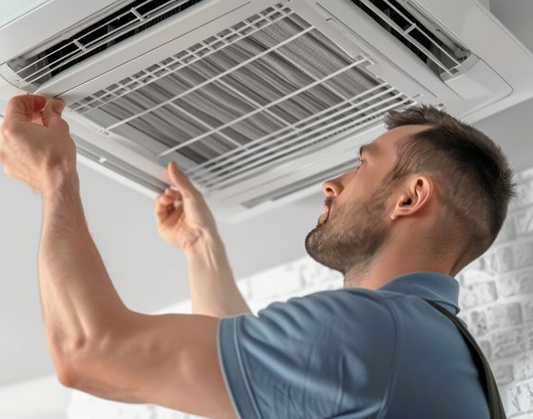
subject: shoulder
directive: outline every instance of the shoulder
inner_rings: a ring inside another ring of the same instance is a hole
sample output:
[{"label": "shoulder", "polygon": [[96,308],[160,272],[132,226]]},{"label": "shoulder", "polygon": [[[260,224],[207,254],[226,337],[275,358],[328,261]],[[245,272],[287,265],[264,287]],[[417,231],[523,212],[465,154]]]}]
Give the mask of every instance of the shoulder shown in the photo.
[{"label": "shoulder", "polygon": [[280,324],[288,322],[294,326],[298,324],[321,326],[325,325],[330,326],[327,320],[334,320],[339,323],[348,323],[362,325],[364,323],[370,325],[392,321],[392,315],[387,300],[394,297],[374,291],[361,289],[343,289],[331,291],[324,291],[290,299],[286,302],[274,302],[264,309],[258,312],[257,316],[243,316],[235,320],[249,323],[274,322]]},{"label": "shoulder", "polygon": [[[319,292],[302,297],[293,298],[285,302],[271,304],[256,315],[243,315],[230,318],[221,319],[218,332],[220,349],[224,350],[228,347],[244,347],[253,352],[261,353],[267,348],[283,350],[287,355],[291,351],[299,356],[306,351],[319,351],[326,350],[332,353],[345,351],[347,347],[354,349],[360,354],[372,352],[376,345],[394,346],[397,333],[396,320],[387,300],[388,296],[384,297],[375,291],[354,289]],[[334,348],[329,347],[334,344]]]},{"label": "shoulder", "polygon": [[[383,399],[390,380],[390,373],[394,360],[396,341],[396,329],[395,322],[384,298],[375,292],[366,290],[343,289],[335,291],[326,291],[291,299],[284,303],[273,303],[256,315],[244,315],[222,319],[219,323],[218,340],[220,361],[227,381],[228,387],[239,412],[262,411],[267,417],[318,417],[330,417],[339,412],[351,409],[355,406],[372,405],[377,412],[382,404],[375,402]],[[275,410],[292,406],[290,394],[299,395],[309,401],[292,410]],[[278,403],[261,404],[266,394]]]}]

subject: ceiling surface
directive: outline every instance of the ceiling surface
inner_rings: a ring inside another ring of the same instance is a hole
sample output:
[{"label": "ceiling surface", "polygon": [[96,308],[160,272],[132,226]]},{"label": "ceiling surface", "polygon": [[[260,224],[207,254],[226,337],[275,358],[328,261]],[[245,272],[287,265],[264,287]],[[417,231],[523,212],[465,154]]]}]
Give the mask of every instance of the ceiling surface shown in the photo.
[{"label": "ceiling surface", "polygon": [[[151,312],[188,298],[186,260],[178,250],[171,248],[158,237],[152,213],[154,204],[150,199],[92,170],[80,165],[80,174],[84,203],[89,226],[118,291],[130,308],[144,312]],[[0,334],[2,341],[0,348],[0,386],[50,373],[54,370],[44,340],[37,282],[37,252],[41,219],[41,199],[26,186],[9,178],[0,172]],[[322,198],[318,190],[314,195],[235,225],[221,223],[220,227],[237,279],[305,255],[303,241],[306,234],[315,225],[322,208]],[[533,113],[533,101],[529,101],[480,122],[475,125],[494,138],[508,155],[513,166],[518,170],[533,166],[533,142],[530,135],[530,120]],[[533,3],[529,0],[491,0],[491,9],[529,48],[533,50]],[[40,2],[28,0],[18,3],[22,11]],[[13,8],[15,2],[0,1],[0,7],[9,3]],[[11,7],[9,13],[16,13]]]}]

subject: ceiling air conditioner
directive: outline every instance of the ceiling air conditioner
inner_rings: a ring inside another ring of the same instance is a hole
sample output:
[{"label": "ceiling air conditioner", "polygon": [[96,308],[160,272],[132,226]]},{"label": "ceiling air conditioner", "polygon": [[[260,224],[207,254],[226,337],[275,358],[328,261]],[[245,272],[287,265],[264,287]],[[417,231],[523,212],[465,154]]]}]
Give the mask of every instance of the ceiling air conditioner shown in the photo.
[{"label": "ceiling air conditioner", "polygon": [[234,221],[315,191],[322,180],[345,171],[355,162],[358,144],[371,140],[383,131],[382,118],[387,111],[424,103],[442,106],[449,112],[472,122],[533,96],[533,56],[483,5],[474,0],[187,0],[90,1],[50,0],[0,26],[0,96],[3,101],[13,93],[32,92],[62,97],[69,107],[65,113],[76,141],[81,161],[152,196],[164,189],[163,167],[173,159],[207,196],[218,217]]}]

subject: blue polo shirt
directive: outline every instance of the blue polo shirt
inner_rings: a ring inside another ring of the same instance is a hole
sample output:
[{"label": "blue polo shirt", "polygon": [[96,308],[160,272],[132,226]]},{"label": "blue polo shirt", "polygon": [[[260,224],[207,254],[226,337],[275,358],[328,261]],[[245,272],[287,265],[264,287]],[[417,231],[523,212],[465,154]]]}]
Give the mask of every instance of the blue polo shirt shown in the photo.
[{"label": "blue polo shirt", "polygon": [[419,272],[397,277],[376,291],[352,288],[317,293],[301,298],[294,298],[285,303],[274,303],[255,315],[243,315],[220,319],[218,331],[218,347],[220,363],[227,387],[237,412],[243,419],[262,418],[315,418],[482,419],[489,418],[488,405],[474,361],[466,343],[453,323],[422,299],[432,300],[454,314],[458,314],[458,282],[447,275],[429,272]]}]

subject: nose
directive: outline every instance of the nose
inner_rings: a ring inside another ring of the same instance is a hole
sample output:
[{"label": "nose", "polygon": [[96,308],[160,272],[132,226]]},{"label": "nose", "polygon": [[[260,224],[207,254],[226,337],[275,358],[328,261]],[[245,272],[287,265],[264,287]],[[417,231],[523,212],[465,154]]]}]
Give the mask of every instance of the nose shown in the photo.
[{"label": "nose", "polygon": [[341,180],[342,176],[336,178],[325,181],[322,186],[322,190],[325,196],[328,197],[333,197],[331,198],[337,197],[341,193],[343,189],[343,185]]}]

